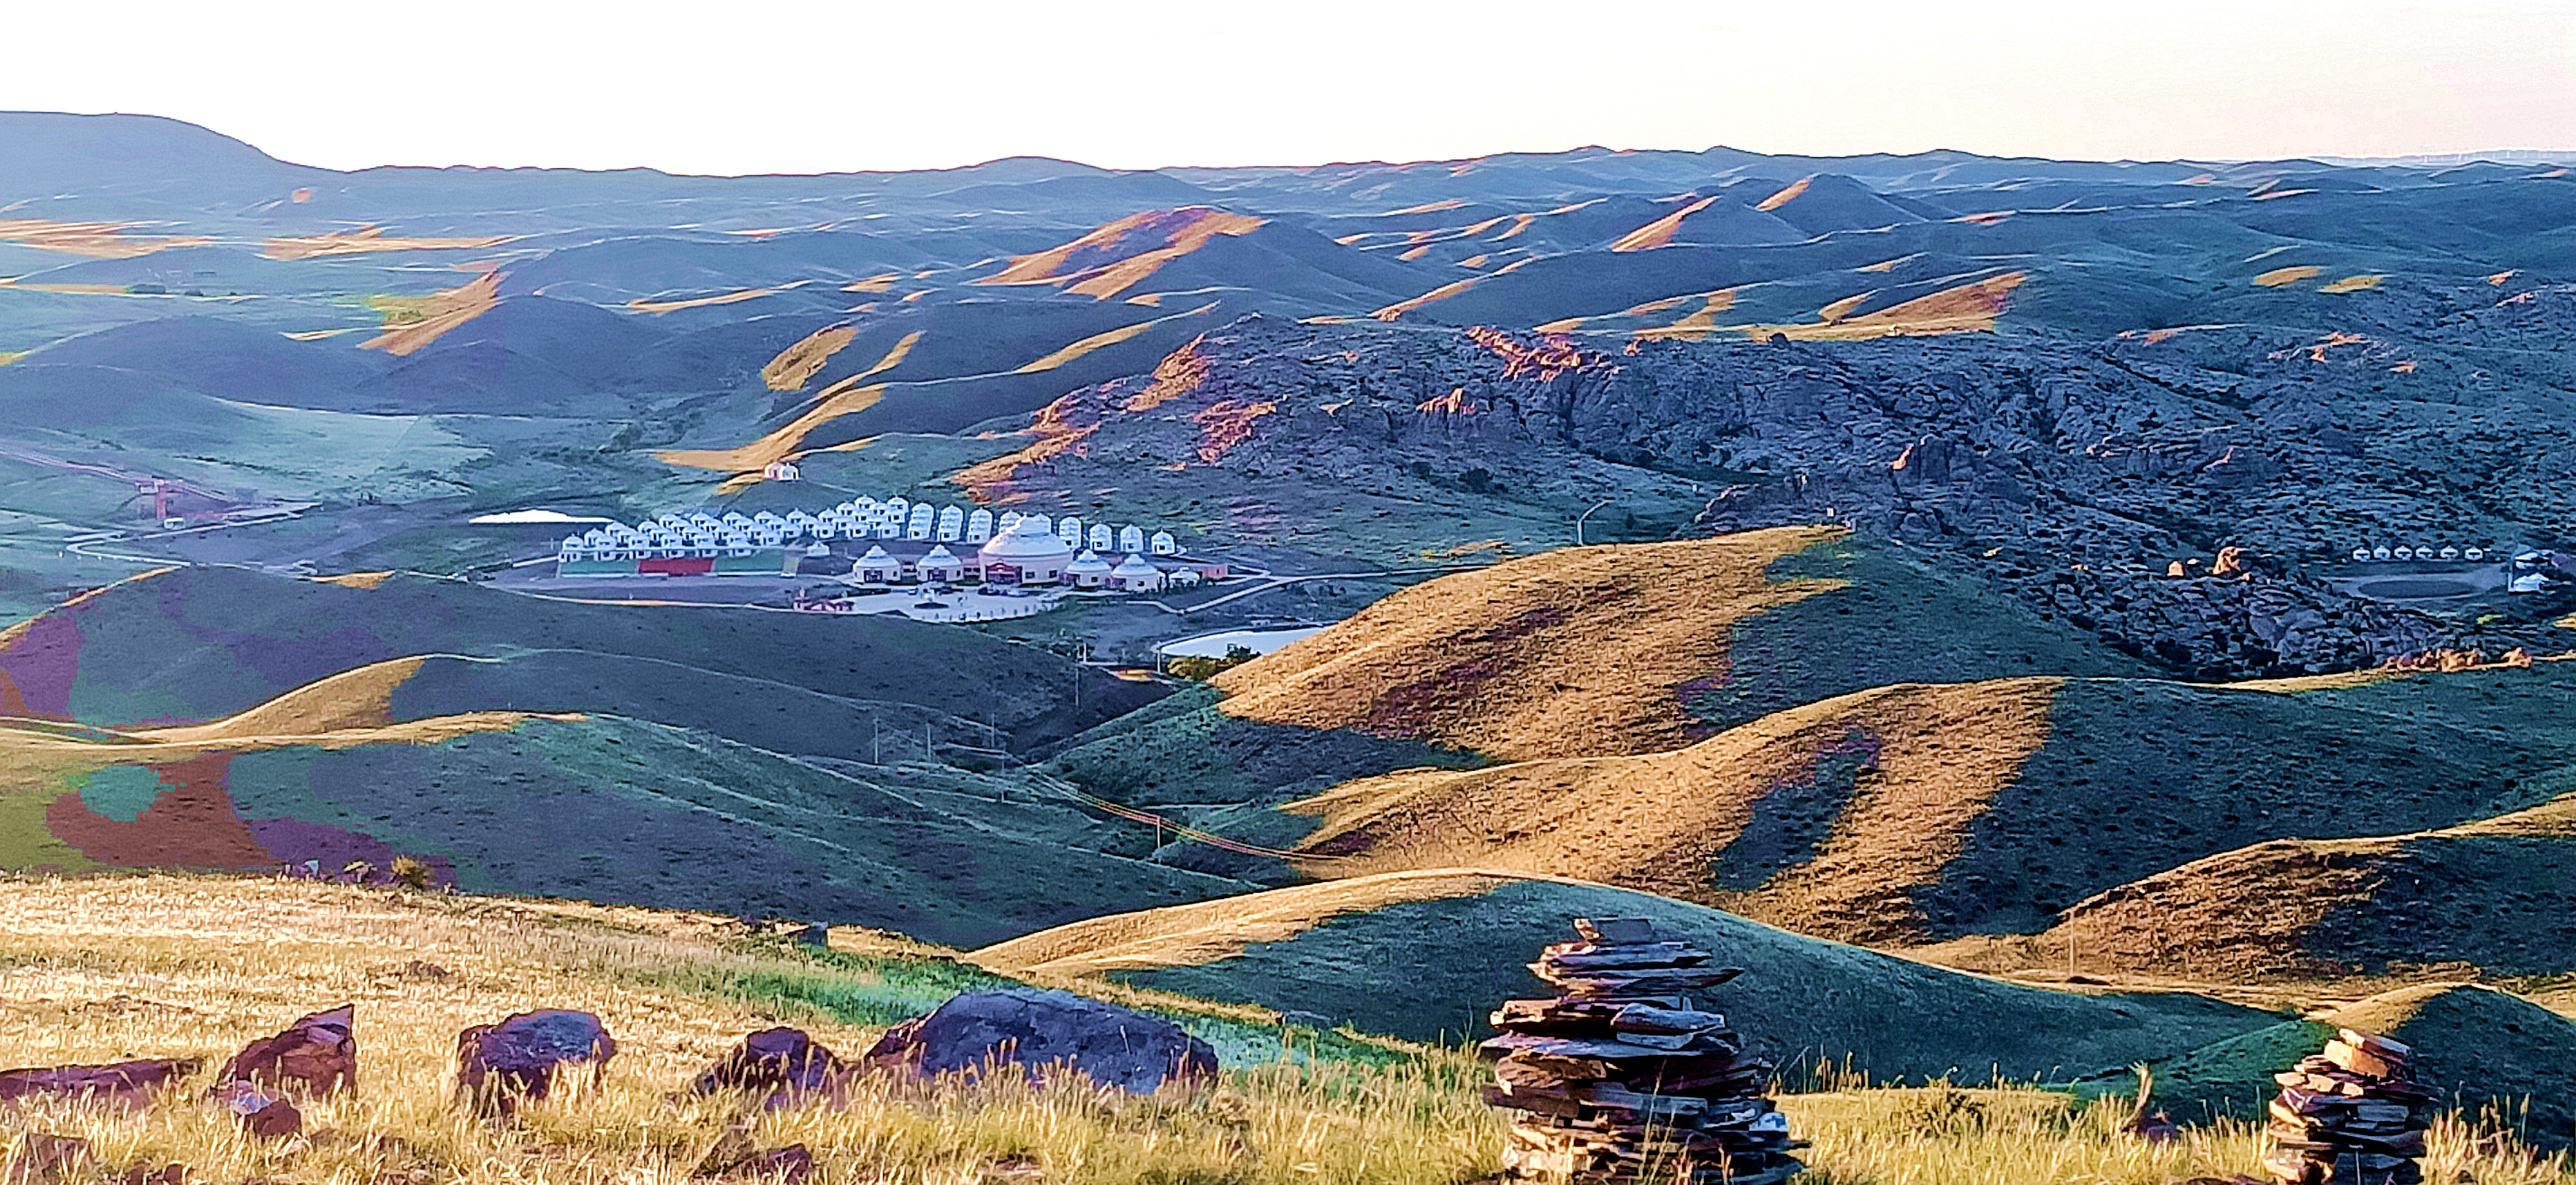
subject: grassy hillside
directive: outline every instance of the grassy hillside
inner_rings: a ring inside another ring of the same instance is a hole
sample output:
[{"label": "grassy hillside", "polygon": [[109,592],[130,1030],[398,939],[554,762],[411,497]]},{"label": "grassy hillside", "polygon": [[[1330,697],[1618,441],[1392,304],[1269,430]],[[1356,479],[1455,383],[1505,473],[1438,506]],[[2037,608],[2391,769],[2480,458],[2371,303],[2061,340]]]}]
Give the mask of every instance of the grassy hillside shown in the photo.
[{"label": "grassy hillside", "polygon": [[2576,1022],[2514,995],[2479,986],[2434,984],[2404,988],[2219,1042],[2154,1066],[2158,1104],[2188,1123],[2219,1116],[2257,1117],[2274,1088],[2272,1072],[2319,1050],[2340,1026],[2386,1035],[2415,1048],[2411,1075],[2445,1100],[2470,1110],[2494,1106],[2521,1136],[2543,1147],[2564,1150],[2576,1141],[2576,1088],[2566,1070],[2576,1059]]},{"label": "grassy hillside", "polygon": [[[241,712],[299,687],[357,668],[423,654],[518,659],[498,669],[432,665],[418,689],[396,691],[396,704],[408,711],[442,712],[507,705],[535,710],[667,712],[714,733],[767,736],[785,715],[811,711],[813,729],[838,728],[876,702],[910,705],[913,715],[988,723],[1016,742],[1031,743],[1072,734],[1161,694],[1153,685],[1126,681],[977,633],[899,619],[828,620],[799,614],[585,604],[523,597],[472,584],[400,574],[368,586],[303,580],[231,568],[191,568],[137,577],[0,631],[0,713],[119,726],[200,722]],[[756,684],[780,687],[774,698],[749,690]]]},{"label": "grassy hillside", "polygon": [[1357,1028],[1419,1039],[1479,1035],[1493,1003],[1541,990],[1522,965],[1547,943],[1568,940],[1573,916],[1644,916],[1673,937],[1698,943],[1749,974],[1707,994],[1717,1010],[1792,1072],[1826,1062],[1881,1079],[2064,1080],[2140,1059],[2162,1057],[2271,1023],[2271,1015],[2188,995],[2077,995],[2016,986],[1773,929],[1714,909],[1601,885],[1462,870],[1393,874],[1272,890],[1233,899],[1093,919],[979,950],[975,961],[1001,971],[1101,977],[1127,985],[1320,1014]]},{"label": "grassy hillside", "polygon": [[1269,723],[1414,739],[1509,760],[1662,752],[1778,708],[1893,681],[2042,673],[2127,673],[2128,662],[1823,527],[1770,529],[1695,541],[1561,550],[1417,585],[1320,634],[1220,677],[1229,715]]},{"label": "grassy hillside", "polygon": [[[170,1106],[139,1121],[47,1105],[0,1110],[0,1145],[32,1130],[89,1137],[107,1165],[184,1163],[193,1178],[307,1184],[400,1177],[574,1185],[682,1177],[715,1144],[734,1112],[726,1102],[669,1104],[664,1099],[750,1030],[793,1023],[842,1054],[865,1050],[882,1027],[998,978],[926,947],[840,930],[827,954],[726,937],[722,918],[595,906],[423,895],[284,882],[154,877],[51,882],[0,880],[0,1064],[45,1065],[133,1056],[225,1056],[308,1010],[354,1000],[363,1093],[307,1108],[307,1123],[343,1138],[266,1147],[244,1140],[221,1110]],[[1169,1016],[1217,1047],[1224,1079],[1216,1092],[1125,1102],[1080,1089],[1032,1090],[1002,1083],[911,1092],[863,1082],[845,1112],[796,1107],[753,1118],[756,1145],[807,1144],[825,1180],[934,1185],[1036,1178],[1069,1185],[1288,1184],[1323,1180],[1364,1185],[1453,1185],[1494,1171],[1504,1120],[1473,1093],[1487,1068],[1469,1056],[1278,1025],[1257,1010],[1115,989],[1110,998]],[[2249,1170],[2260,1145],[2247,1127],[2229,1123],[2157,1146],[2122,1135],[2125,1106],[2078,1107],[2061,1093],[1941,1088],[1793,1094],[1782,1099],[1820,1180],[1975,1185],[2016,1177],[2147,1185]],[[444,1105],[458,1029],[545,1005],[596,1012],[622,1046],[599,1091],[573,1102],[532,1105],[513,1126],[458,1123]],[[2435,1129],[2429,1173],[2493,1185],[2566,1185],[2565,1160],[2531,1160],[2523,1146],[2448,1122]]]},{"label": "grassy hillside", "polygon": [[[2118,675],[2141,673],[2135,662],[1904,558],[1900,551],[1829,528],[1783,528],[1688,542],[1558,550],[1424,583],[1385,599],[1323,633],[1223,675],[1219,703],[1174,700],[1094,730],[1057,758],[1054,769],[1098,793],[1141,803],[1276,802],[1353,778],[1405,768],[1669,752],[1783,709],[1895,682],[1976,680],[2035,674]],[[1293,839],[1300,824],[1253,823]]]},{"label": "grassy hillside", "polygon": [[1124,838],[1067,803],[1039,798],[1031,786],[923,764],[837,773],[699,733],[623,718],[490,713],[389,724],[370,718],[362,680],[346,679],[212,726],[122,734],[71,724],[0,729],[0,870],[79,872],[138,867],[257,871],[313,860],[332,870],[359,859],[385,868],[396,855],[420,857],[467,889],[866,924],[948,943],[984,943],[1117,909],[1205,899],[1248,885],[1099,851]]},{"label": "grassy hillside", "polygon": [[[2279,840],[2217,854],[2103,892],[2074,905],[2051,931],[2030,941],[2035,951],[2079,950],[2087,968],[2246,981],[2471,970],[2510,975],[2556,975],[2568,972],[2576,945],[2576,893],[2565,870],[2576,853],[2576,795],[2534,808],[2453,827],[2385,837]],[[1942,956],[1987,966],[2015,962],[2011,953],[1968,944]]]}]

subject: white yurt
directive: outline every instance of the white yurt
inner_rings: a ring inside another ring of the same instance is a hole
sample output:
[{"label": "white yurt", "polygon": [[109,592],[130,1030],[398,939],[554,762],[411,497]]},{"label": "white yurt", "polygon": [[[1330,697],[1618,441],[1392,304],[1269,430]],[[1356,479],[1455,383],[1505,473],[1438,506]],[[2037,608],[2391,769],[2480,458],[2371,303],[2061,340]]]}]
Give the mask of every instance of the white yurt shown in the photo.
[{"label": "white yurt", "polygon": [[1177,555],[1181,551],[1176,539],[1169,531],[1161,531],[1153,534],[1150,541],[1150,549],[1153,554],[1162,556]]},{"label": "white yurt", "polygon": [[1075,552],[1054,535],[1045,516],[1028,516],[984,544],[977,552],[976,564],[987,584],[1048,584],[1060,581]]},{"label": "white yurt", "polygon": [[1146,536],[1140,526],[1128,525],[1120,529],[1118,536],[1117,549],[1132,555],[1146,551],[1148,546]]},{"label": "white yurt", "polygon": [[964,541],[978,545],[989,540],[994,532],[994,516],[989,509],[978,508],[967,517]]},{"label": "white yurt", "polygon": [[881,547],[872,546],[857,562],[853,570],[854,577],[862,582],[881,583],[892,583],[900,576],[901,564]]},{"label": "white yurt", "polygon": [[940,510],[937,521],[936,538],[943,542],[955,542],[960,540],[964,534],[965,514],[961,508],[952,505]]},{"label": "white yurt", "polygon": [[1165,583],[1163,573],[1140,554],[1129,554],[1111,570],[1107,587],[1132,592],[1160,591]]},{"label": "white yurt", "polygon": [[1071,546],[1083,547],[1085,526],[1081,517],[1067,515],[1056,523],[1056,534]]},{"label": "white yurt", "polygon": [[1113,566],[1093,551],[1086,549],[1065,567],[1063,574],[1064,582],[1079,588],[1100,588],[1105,586],[1113,571]]},{"label": "white yurt", "polygon": [[956,581],[962,577],[965,565],[945,544],[936,546],[917,563],[917,569],[921,578],[926,581],[947,582]]},{"label": "white yurt", "polygon": [[1094,525],[1089,528],[1087,540],[1090,548],[1096,551],[1108,551],[1114,549],[1116,544],[1115,529],[1108,524],[1103,523]]}]

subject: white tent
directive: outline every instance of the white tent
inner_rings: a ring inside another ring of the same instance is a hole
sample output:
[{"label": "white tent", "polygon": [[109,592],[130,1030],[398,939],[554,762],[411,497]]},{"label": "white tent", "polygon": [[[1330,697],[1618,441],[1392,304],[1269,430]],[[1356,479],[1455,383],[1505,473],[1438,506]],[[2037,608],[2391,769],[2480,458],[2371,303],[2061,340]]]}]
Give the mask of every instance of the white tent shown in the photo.
[{"label": "white tent", "polygon": [[967,518],[963,541],[979,545],[990,539],[994,532],[994,516],[989,509],[977,508]]},{"label": "white tent", "polygon": [[1117,548],[1131,555],[1144,552],[1149,548],[1146,536],[1141,527],[1129,525],[1119,529]]},{"label": "white tent", "polygon": [[1115,529],[1108,524],[1103,523],[1090,526],[1088,533],[1088,544],[1093,550],[1106,551],[1114,549],[1116,542]]}]

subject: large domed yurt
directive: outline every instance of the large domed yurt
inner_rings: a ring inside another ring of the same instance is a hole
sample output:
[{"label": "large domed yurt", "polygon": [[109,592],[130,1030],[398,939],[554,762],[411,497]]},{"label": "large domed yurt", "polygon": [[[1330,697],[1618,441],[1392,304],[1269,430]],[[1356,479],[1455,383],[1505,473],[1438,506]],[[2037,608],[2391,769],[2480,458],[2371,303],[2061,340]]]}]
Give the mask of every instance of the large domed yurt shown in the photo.
[{"label": "large domed yurt", "polygon": [[987,542],[978,550],[978,560],[985,582],[993,584],[1050,584],[1062,581],[1064,570],[1074,558],[1074,549],[1055,534],[1046,516],[1029,516]]}]

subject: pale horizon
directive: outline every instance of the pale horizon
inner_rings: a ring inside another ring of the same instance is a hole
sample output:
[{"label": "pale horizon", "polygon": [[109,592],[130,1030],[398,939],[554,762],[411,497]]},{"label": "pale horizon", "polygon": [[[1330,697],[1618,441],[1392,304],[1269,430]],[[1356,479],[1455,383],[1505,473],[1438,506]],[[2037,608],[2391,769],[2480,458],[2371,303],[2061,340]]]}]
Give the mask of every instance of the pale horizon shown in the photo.
[{"label": "pale horizon", "polygon": [[[752,2],[728,8],[723,22],[681,23],[627,7],[459,0],[437,16],[288,0],[245,23],[189,4],[128,5],[112,64],[76,51],[36,54],[0,78],[0,109],[167,115],[246,141],[283,160],[343,170],[386,165],[656,169],[686,175],[806,174],[951,168],[1025,155],[1123,170],[1449,160],[1586,147],[1834,156],[1952,151],[2059,159],[2210,162],[2576,153],[2576,2],[2521,0],[2457,11],[2392,0],[2070,6],[2016,0],[1980,6],[1973,18],[1916,6],[1847,4],[1825,18],[1778,11],[1708,14],[1617,1],[1587,6],[1313,3],[1289,15],[1119,4],[950,7]],[[77,47],[100,36],[94,18],[52,6],[12,19],[21,44]]]}]

